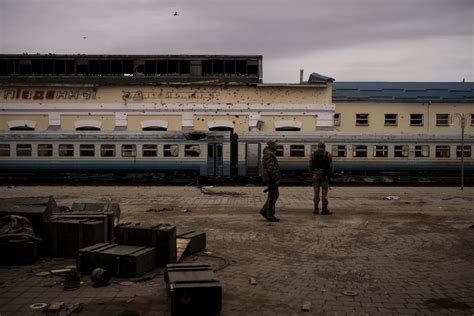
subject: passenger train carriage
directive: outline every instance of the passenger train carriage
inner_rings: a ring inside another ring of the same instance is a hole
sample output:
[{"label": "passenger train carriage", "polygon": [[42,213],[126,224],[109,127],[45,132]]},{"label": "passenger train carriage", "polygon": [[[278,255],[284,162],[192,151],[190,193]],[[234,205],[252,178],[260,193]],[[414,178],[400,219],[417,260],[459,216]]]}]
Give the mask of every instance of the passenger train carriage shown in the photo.
[{"label": "passenger train carriage", "polygon": [[[401,133],[397,134],[371,133],[314,132],[310,133],[292,132],[246,132],[238,135],[225,131],[193,132],[189,133],[177,132],[115,132],[111,133],[97,131],[77,132],[15,132],[0,132],[0,173],[31,172],[143,172],[162,173],[175,176],[188,175],[204,177],[257,177],[261,175],[261,156],[267,140],[275,138],[278,142],[277,154],[283,175],[290,176],[308,174],[308,159],[319,141],[325,141],[327,150],[333,155],[335,172],[359,173],[364,172],[456,172],[460,171],[461,159],[461,133]],[[466,173],[472,174],[474,170],[473,148],[474,144],[474,133],[465,133],[464,162]]]}]

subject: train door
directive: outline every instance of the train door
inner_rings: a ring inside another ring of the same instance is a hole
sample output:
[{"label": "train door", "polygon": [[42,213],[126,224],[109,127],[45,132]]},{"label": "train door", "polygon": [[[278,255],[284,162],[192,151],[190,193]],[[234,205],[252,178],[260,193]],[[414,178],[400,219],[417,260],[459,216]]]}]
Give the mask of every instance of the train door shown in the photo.
[{"label": "train door", "polygon": [[246,164],[247,176],[255,176],[255,177],[259,176],[260,156],[260,144],[258,143],[250,143],[246,144]]},{"label": "train door", "polygon": [[223,147],[222,143],[209,143],[208,146],[208,159],[207,163],[208,167],[208,175],[211,176],[222,176],[223,174]]}]

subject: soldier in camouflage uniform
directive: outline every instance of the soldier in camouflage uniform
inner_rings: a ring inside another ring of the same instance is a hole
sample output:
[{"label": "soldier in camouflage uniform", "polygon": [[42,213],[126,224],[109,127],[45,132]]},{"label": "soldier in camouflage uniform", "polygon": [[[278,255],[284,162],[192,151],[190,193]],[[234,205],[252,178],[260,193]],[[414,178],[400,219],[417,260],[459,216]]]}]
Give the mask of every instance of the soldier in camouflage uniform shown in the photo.
[{"label": "soldier in camouflage uniform", "polygon": [[328,193],[330,185],[330,178],[332,170],[332,158],[330,154],[325,149],[325,144],[322,142],[320,142],[317,149],[311,156],[309,167],[311,172],[313,176],[314,196],[314,214],[319,214],[320,188],[322,188],[322,210],[321,215],[325,215],[332,214],[328,208]]},{"label": "soldier in camouflage uniform", "polygon": [[260,214],[267,219],[267,221],[273,222],[277,222],[280,220],[275,217],[275,205],[277,200],[279,196],[278,181],[280,177],[279,170],[279,165],[276,157],[276,153],[277,143],[273,140],[269,140],[263,152],[262,164],[263,166],[263,181],[268,185],[266,190],[268,193],[267,199],[263,207],[260,211]]}]

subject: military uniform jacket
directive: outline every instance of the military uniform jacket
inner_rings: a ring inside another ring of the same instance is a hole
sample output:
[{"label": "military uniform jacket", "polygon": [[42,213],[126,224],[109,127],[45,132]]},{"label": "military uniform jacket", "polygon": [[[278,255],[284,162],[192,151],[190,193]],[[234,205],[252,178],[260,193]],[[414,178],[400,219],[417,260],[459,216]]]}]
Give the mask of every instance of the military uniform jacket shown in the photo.
[{"label": "military uniform jacket", "polygon": [[326,151],[322,149],[315,151],[311,156],[310,164],[309,168],[311,172],[313,172],[319,170],[325,170],[324,174],[328,176],[330,176],[332,171],[332,158],[330,154]]},{"label": "military uniform jacket", "polygon": [[262,161],[263,169],[263,181],[267,183],[273,183],[278,181],[280,177],[279,170],[279,165],[275,154],[268,146],[264,148]]}]

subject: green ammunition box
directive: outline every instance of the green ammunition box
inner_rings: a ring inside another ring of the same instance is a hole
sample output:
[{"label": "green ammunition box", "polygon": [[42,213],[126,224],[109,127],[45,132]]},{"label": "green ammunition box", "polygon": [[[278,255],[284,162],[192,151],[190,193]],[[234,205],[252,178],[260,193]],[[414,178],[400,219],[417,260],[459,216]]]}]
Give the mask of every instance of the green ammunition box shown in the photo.
[{"label": "green ammunition box", "polygon": [[186,254],[191,254],[205,250],[206,246],[206,233],[199,231],[191,230],[189,231],[181,232],[177,234],[177,238],[189,239],[190,243],[186,251]]}]

